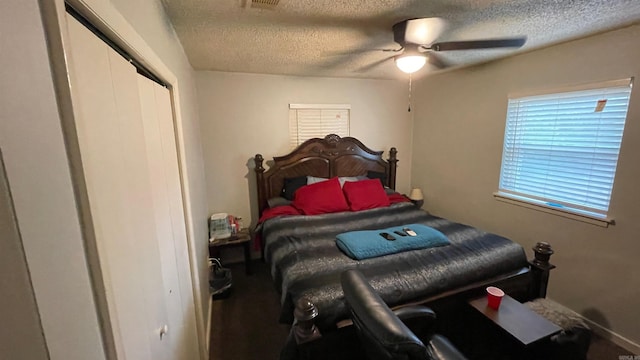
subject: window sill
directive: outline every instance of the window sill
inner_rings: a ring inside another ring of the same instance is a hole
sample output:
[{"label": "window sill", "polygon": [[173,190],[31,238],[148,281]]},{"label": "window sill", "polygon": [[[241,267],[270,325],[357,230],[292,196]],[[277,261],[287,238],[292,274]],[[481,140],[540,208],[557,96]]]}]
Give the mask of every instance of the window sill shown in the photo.
[{"label": "window sill", "polygon": [[571,212],[570,211],[553,207],[526,201],[520,198],[512,197],[506,194],[495,192],[493,195],[496,200],[514,205],[520,206],[531,209],[579,221],[606,228],[610,225],[615,225],[614,219],[608,218],[601,218],[585,215],[587,214],[579,214]]}]

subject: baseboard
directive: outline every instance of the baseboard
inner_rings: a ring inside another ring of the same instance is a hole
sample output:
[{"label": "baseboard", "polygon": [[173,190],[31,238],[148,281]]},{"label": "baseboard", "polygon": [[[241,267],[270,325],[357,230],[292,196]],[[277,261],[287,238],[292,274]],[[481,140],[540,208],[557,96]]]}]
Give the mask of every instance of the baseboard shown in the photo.
[{"label": "baseboard", "polygon": [[209,296],[209,306],[207,319],[206,338],[206,344],[207,354],[211,354],[211,336],[212,316],[212,309],[213,301],[211,296]]},{"label": "baseboard", "polygon": [[617,345],[629,351],[630,353],[629,355],[633,354],[635,355],[640,354],[640,345],[598,324],[588,319],[583,317],[584,320],[591,326],[593,331],[600,336],[611,341]]},{"label": "baseboard", "polygon": [[548,299],[553,301],[568,312],[569,312],[584,320],[591,328],[593,332],[599,336],[609,340],[615,344],[629,351],[629,355],[633,354],[635,355],[640,354],[640,345],[611,330],[604,327],[599,324],[594,322],[591,320],[559,303],[552,299]]}]

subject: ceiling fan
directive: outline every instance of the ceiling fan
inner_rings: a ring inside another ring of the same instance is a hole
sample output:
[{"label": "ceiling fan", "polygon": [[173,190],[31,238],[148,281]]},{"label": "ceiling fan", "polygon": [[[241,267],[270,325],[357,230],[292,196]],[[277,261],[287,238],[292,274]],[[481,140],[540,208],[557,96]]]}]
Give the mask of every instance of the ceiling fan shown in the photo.
[{"label": "ceiling fan", "polygon": [[515,48],[523,46],[526,41],[526,37],[515,37],[511,38],[442,42],[435,42],[446,26],[446,21],[440,18],[435,17],[431,18],[424,18],[408,19],[393,25],[394,41],[400,45],[400,49],[383,49],[383,51],[401,53],[394,56],[396,66],[402,71],[410,74],[419,70],[428,62],[438,68],[444,68],[448,65],[435,53],[443,51],[500,48],[514,47]]}]

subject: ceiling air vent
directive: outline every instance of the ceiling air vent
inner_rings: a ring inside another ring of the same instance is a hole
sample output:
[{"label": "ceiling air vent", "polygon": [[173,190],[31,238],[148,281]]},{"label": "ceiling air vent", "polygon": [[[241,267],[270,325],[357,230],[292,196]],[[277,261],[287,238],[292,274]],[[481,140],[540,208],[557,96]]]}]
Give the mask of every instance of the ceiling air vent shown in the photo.
[{"label": "ceiling air vent", "polygon": [[272,10],[276,8],[280,1],[281,0],[251,0],[251,7],[254,8],[258,8]]}]

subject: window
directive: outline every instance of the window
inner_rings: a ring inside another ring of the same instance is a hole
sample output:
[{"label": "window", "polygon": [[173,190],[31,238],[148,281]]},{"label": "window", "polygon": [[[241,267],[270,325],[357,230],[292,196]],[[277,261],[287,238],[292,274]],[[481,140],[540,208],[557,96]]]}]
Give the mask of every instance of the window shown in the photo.
[{"label": "window", "polygon": [[548,93],[509,98],[499,190],[495,195],[545,207],[609,222],[607,217],[631,90],[632,79],[621,80],[595,84]]},{"label": "window", "polygon": [[290,104],[289,117],[290,140],[291,148],[294,148],[311,138],[323,138],[329,134],[336,134],[342,137],[349,136],[350,120],[350,104]]}]

